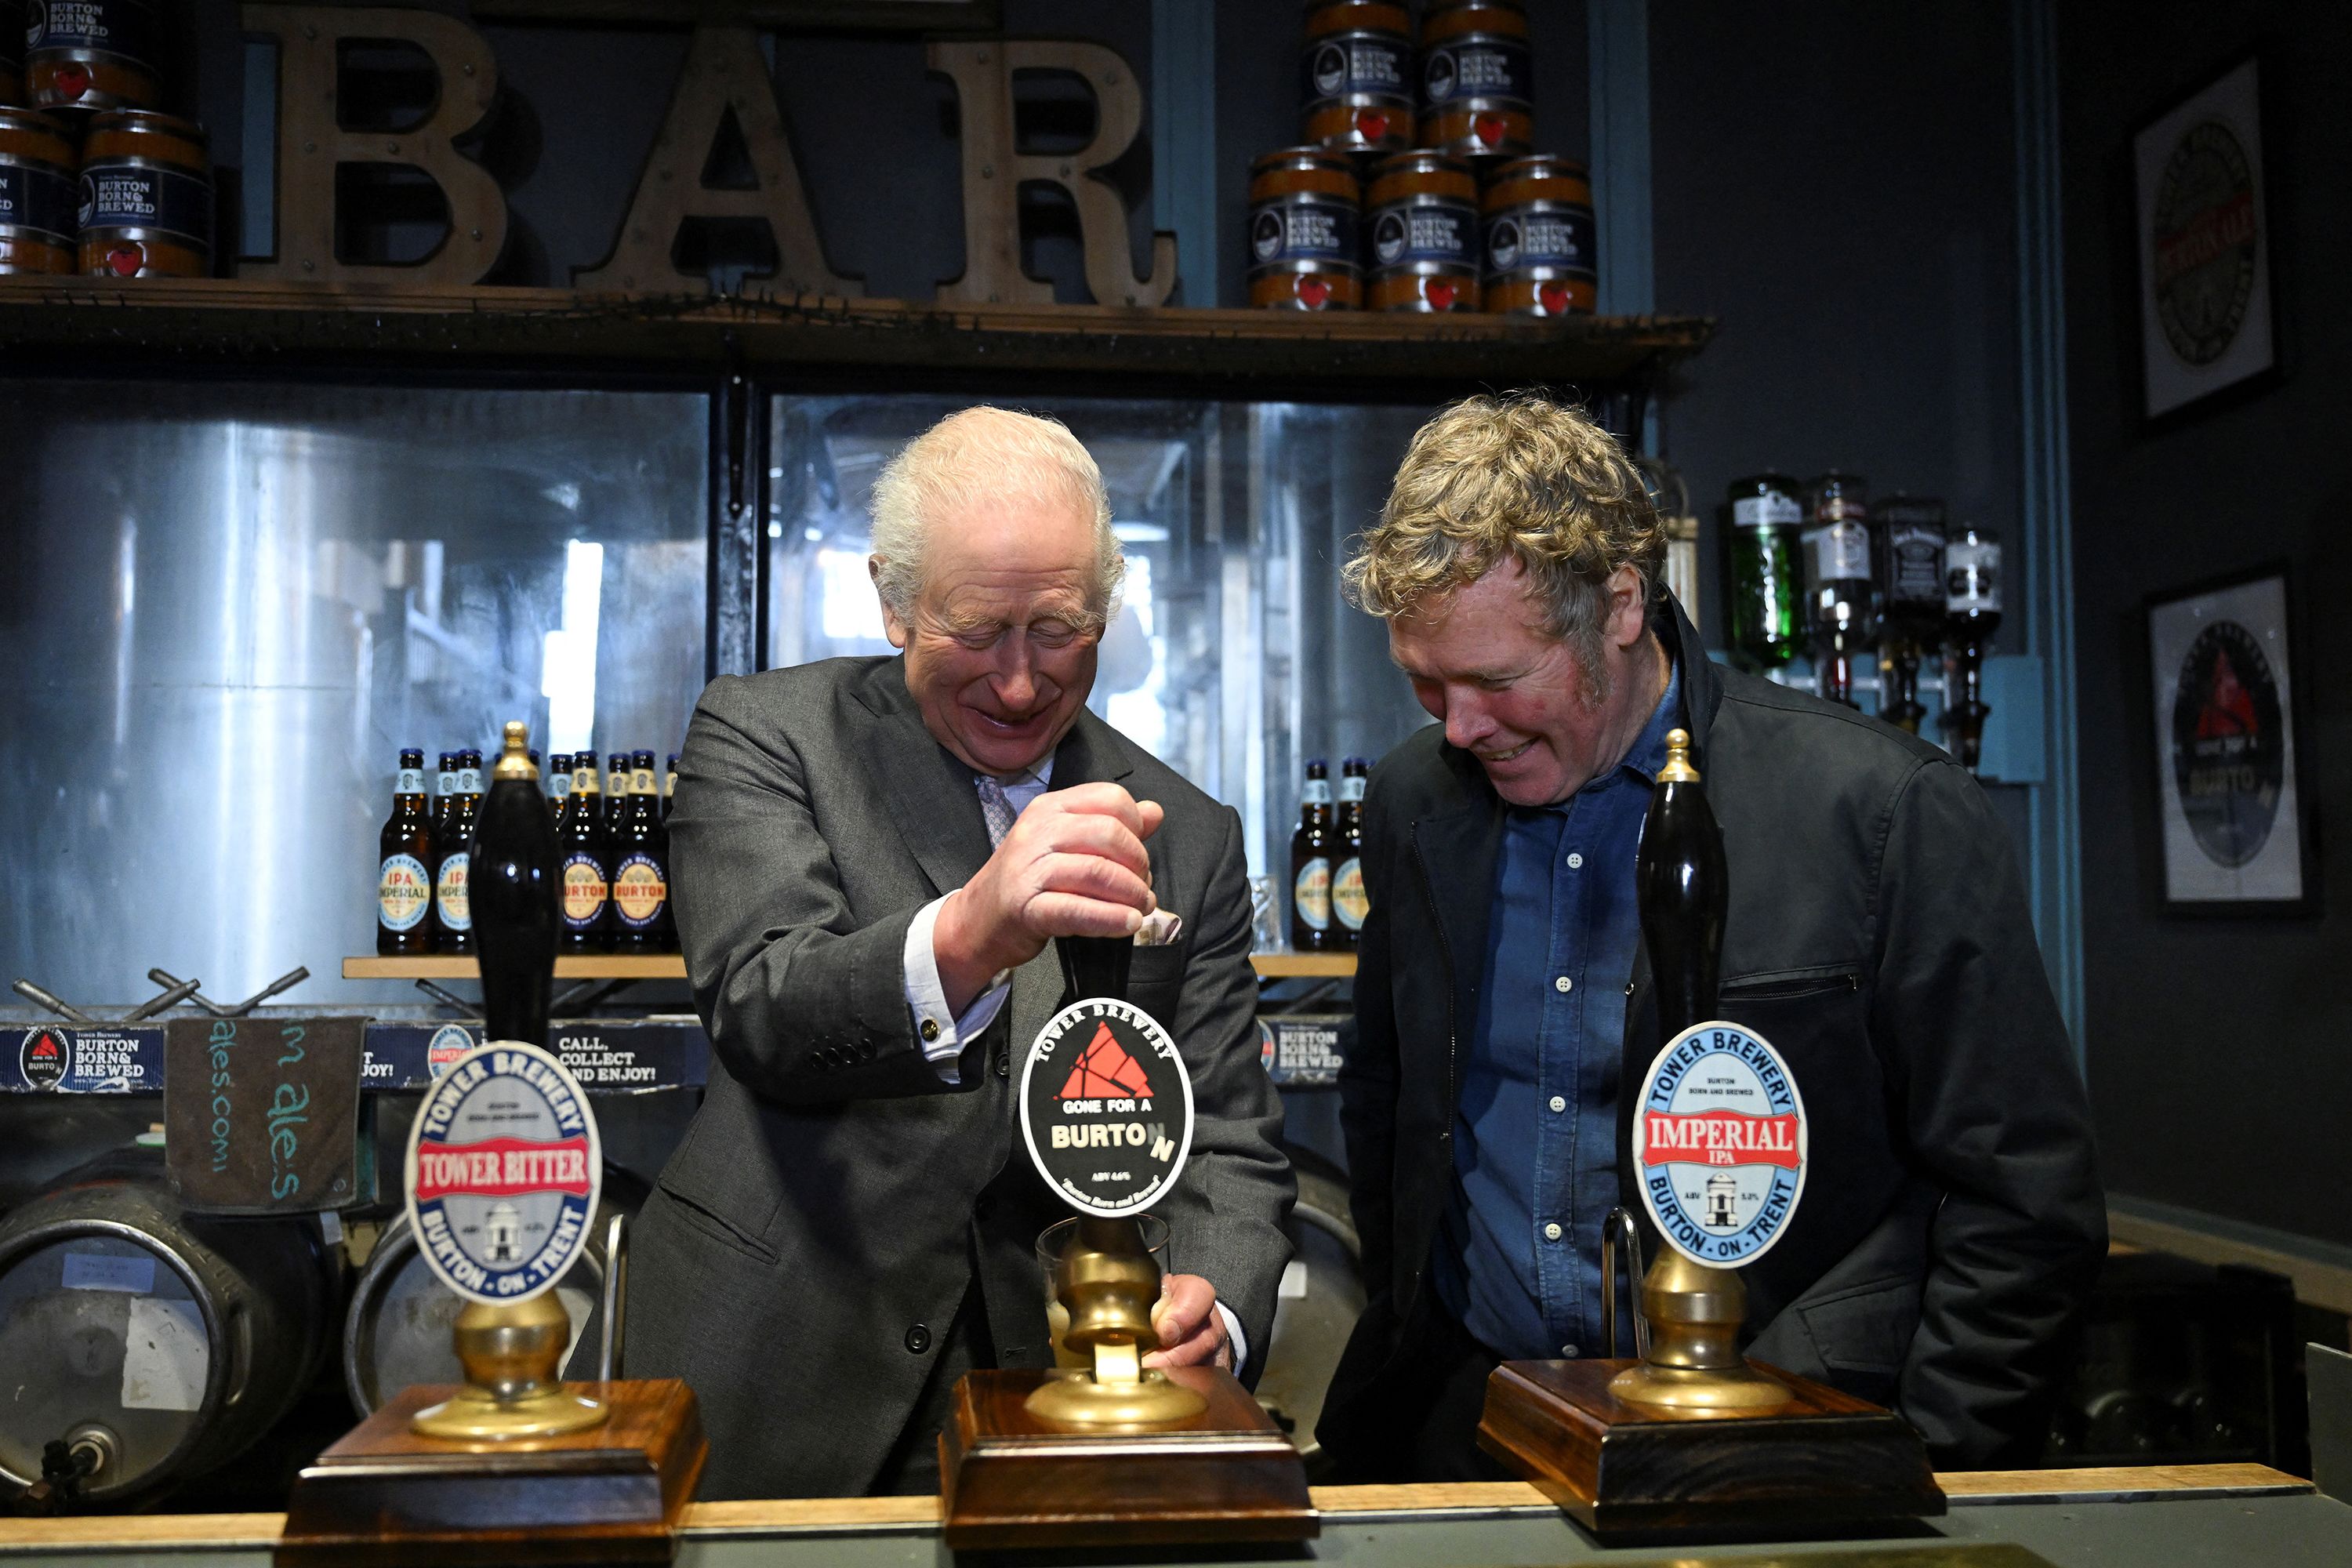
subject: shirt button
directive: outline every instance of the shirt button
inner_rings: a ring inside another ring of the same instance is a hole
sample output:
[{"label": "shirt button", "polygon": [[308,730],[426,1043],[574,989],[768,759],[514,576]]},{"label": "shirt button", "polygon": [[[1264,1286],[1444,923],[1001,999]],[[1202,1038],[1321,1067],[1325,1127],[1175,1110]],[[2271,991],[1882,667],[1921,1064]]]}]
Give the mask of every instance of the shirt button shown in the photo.
[{"label": "shirt button", "polygon": [[1544,1234],[1547,1241],[1557,1242],[1562,1237],[1562,1228],[1557,1222],[1547,1224],[1544,1228]]},{"label": "shirt button", "polygon": [[1579,869],[1583,863],[1583,858],[1580,853],[1572,851],[1566,858],[1566,864],[1571,869]]},{"label": "shirt button", "polygon": [[919,1028],[920,1037],[926,1043],[936,1042],[940,1033],[940,1026],[936,1020],[927,1018],[922,1020]]},{"label": "shirt button", "polygon": [[1579,1354],[1579,1348],[1574,1342],[1561,1345],[1561,1356],[1566,1359],[1576,1359]]},{"label": "shirt button", "polygon": [[1567,1108],[1567,1102],[1563,1096],[1552,1096],[1549,1101],[1549,1108],[1554,1113],[1563,1112]]},{"label": "shirt button", "polygon": [[905,1334],[904,1342],[908,1352],[919,1355],[928,1352],[932,1342],[932,1334],[926,1324],[917,1323],[909,1328]]},{"label": "shirt button", "polygon": [[1556,978],[1554,984],[1557,991],[1562,994],[1570,993],[1572,989],[1573,984],[1572,979],[1565,974]]}]

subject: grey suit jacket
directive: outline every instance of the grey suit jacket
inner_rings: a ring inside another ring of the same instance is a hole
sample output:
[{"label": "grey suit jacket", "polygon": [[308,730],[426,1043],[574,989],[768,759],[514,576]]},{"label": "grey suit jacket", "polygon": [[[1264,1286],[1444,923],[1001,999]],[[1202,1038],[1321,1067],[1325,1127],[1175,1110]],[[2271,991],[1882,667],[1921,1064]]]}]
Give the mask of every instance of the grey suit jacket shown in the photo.
[{"label": "grey suit jacket", "polygon": [[[866,1490],[907,1422],[976,1268],[1000,1365],[1051,1364],[1035,1236],[1066,1214],[1016,1147],[1013,1073],[1029,1040],[1065,1000],[1054,948],[1016,973],[1006,1007],[961,1057],[961,1084],[950,1086],[922,1053],[904,993],[903,942],[918,910],[977,873],[991,849],[971,773],[924,729],[896,658],[838,660],[714,681],[700,700],[682,752],[671,833],[673,903],[695,998],[715,1048],[706,1100],[641,1216],[631,1248],[626,1368],[633,1376],[682,1376],[696,1389],[712,1448],[703,1497],[853,1495]],[[1129,995],[1171,1028],[1194,1082],[1197,1126],[1185,1174],[1156,1211],[1170,1222],[1173,1268],[1207,1277],[1242,1321],[1255,1361],[1267,1345],[1295,1184],[1278,1146],[1279,1102],[1259,1063],[1247,887],[1239,819],[1097,719],[1083,713],[1055,755],[1053,787],[1110,780],[1167,809],[1149,845],[1158,900],[1184,921],[1179,943],[1136,950]]]}]

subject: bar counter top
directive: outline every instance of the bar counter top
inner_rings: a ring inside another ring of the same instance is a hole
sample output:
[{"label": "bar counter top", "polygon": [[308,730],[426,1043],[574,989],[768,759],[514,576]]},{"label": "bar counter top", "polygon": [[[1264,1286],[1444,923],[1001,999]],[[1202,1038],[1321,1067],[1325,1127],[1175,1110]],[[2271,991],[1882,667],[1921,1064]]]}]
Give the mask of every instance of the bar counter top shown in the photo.
[{"label": "bar counter top", "polygon": [[[1530,1487],[1519,1482],[1313,1489],[1324,1531],[1319,1540],[1292,1547],[1150,1550],[1139,1559],[1155,1563],[1345,1563],[1358,1568],[1554,1564],[1588,1562],[1696,1568],[1714,1563],[1780,1564],[1785,1568],[2027,1568],[2038,1558],[2058,1568],[2294,1568],[2352,1563],[2352,1508],[2316,1492],[2310,1483],[2256,1464],[1959,1473],[1939,1476],[1951,1511],[1906,1537],[1681,1547],[1599,1548]],[[706,1502],[690,1507],[677,1559],[680,1568],[759,1568],[770,1564],[862,1568],[945,1568],[958,1560],[941,1542],[936,1497]],[[53,1562],[85,1568],[168,1563],[266,1568],[284,1516],[248,1513],[115,1516],[0,1521],[0,1558],[14,1565]],[[1086,1554],[1090,1564],[1124,1562],[1115,1551]]]}]

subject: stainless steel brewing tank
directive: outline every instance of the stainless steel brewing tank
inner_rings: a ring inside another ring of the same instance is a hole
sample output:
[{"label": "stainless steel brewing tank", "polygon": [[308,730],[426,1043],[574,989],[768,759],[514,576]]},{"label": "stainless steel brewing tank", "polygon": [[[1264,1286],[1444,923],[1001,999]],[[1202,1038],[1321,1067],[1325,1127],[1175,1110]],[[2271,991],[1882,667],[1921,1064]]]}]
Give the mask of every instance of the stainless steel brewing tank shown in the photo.
[{"label": "stainless steel brewing tank", "polygon": [[105,1157],[0,1221],[0,1358],[10,1393],[0,1400],[0,1481],[17,1488],[41,1478],[45,1445],[58,1438],[93,1449],[100,1462],[81,1489],[92,1505],[121,1505],[234,1459],[292,1408],[327,1352],[341,1259],[314,1216],[225,1220],[185,1215],[163,1181],[161,1152],[142,1150]]}]

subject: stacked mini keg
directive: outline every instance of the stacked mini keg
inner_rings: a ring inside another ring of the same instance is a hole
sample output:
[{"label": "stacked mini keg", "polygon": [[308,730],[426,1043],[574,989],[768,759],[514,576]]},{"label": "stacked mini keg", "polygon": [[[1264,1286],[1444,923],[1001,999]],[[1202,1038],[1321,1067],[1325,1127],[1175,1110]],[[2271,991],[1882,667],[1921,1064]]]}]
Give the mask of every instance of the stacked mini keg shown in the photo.
[{"label": "stacked mini keg", "polygon": [[1415,34],[1406,0],[1307,0],[1300,69],[1306,143],[1255,159],[1250,186],[1248,289],[1253,306],[1298,310],[1486,310],[1550,316],[1594,310],[1597,292],[1591,195],[1582,164],[1534,152],[1528,21],[1523,0],[1429,0]]},{"label": "stacked mini keg", "polygon": [[164,90],[160,67],[173,20],[155,0],[0,0],[0,273],[88,274],[114,279],[206,276],[211,270],[214,198],[205,132],[198,123],[159,111]]}]

